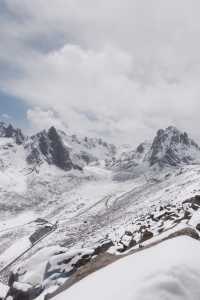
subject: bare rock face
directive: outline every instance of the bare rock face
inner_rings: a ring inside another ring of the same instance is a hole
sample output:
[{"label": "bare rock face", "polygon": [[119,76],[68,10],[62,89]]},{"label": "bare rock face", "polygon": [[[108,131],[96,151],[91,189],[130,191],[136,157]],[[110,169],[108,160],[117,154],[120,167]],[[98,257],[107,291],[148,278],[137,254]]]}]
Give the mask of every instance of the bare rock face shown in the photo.
[{"label": "bare rock face", "polygon": [[30,149],[28,157],[27,155],[27,160],[29,164],[38,163],[44,160],[50,165],[54,165],[63,170],[68,171],[72,169],[77,169],[81,170],[81,168],[73,163],[70,157],[70,153],[66,146],[64,144],[61,137],[55,128],[56,127],[52,127],[47,131],[43,131],[39,133],[31,138],[32,140],[28,147]]},{"label": "bare rock face", "polygon": [[152,238],[153,238],[153,233],[150,231],[146,229],[142,234],[142,238],[140,242],[143,242]]},{"label": "bare rock face", "polygon": [[147,171],[152,167],[157,166],[160,168],[169,167],[179,167],[184,165],[195,164],[200,164],[200,147],[189,137],[187,133],[179,131],[178,129],[170,125],[167,129],[159,129],[153,141],[148,141],[140,144],[135,150],[123,152],[119,157],[110,163],[110,166],[117,174],[113,177],[117,180],[129,179],[133,176],[136,176]]},{"label": "bare rock face", "polygon": [[62,169],[67,171],[72,169],[73,167],[72,161],[71,160],[69,156],[69,152],[62,142],[61,138],[54,127],[51,127],[48,132],[48,137],[50,142],[49,145],[49,153],[51,157],[52,161],[53,164]]},{"label": "bare rock face", "polygon": [[5,123],[1,122],[0,123],[0,137],[13,138],[15,140],[16,144],[20,145],[23,144],[25,138],[20,129],[15,129],[10,123],[7,127]]},{"label": "bare rock face", "polygon": [[[11,124],[7,125],[3,122],[0,122],[0,138],[4,138],[5,145],[3,145],[4,149],[14,147],[13,152],[17,152],[18,148],[17,146],[22,146],[24,149],[24,156],[29,165],[30,169],[39,171],[38,167],[45,162],[51,165],[53,165],[65,171],[69,171],[73,169],[76,169],[80,171],[87,165],[92,163],[98,165],[100,162],[105,161],[116,154],[116,147],[103,141],[102,139],[85,137],[86,138],[79,138],[75,135],[72,135],[63,131],[59,130],[52,126],[49,130],[44,130],[32,136],[27,136],[25,137],[20,129],[15,129]],[[5,142],[7,138],[9,142]]]},{"label": "bare rock face", "polygon": [[11,287],[9,292],[6,298],[6,299],[10,299],[12,297],[11,299],[17,300],[31,300],[36,298],[42,292],[42,288],[40,287],[32,287],[31,285],[15,282],[14,282],[12,287]]},{"label": "bare rock face", "polygon": [[164,130],[162,129],[158,130],[157,134],[152,143],[150,156],[149,158],[150,166],[157,164],[161,167],[165,165],[172,166],[177,166],[181,164],[189,164],[194,162],[200,158],[200,149],[198,145],[194,141],[188,137],[187,133],[180,132],[177,128],[170,126]]}]

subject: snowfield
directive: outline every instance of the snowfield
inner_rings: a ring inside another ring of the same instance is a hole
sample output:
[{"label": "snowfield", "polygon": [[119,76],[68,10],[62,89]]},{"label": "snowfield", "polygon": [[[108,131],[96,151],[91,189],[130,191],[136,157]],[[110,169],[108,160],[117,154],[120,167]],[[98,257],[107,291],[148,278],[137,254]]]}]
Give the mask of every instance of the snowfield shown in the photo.
[{"label": "snowfield", "polygon": [[55,300],[78,300],[80,299],[89,300],[140,300],[199,300],[200,290],[199,280],[200,276],[200,242],[188,237],[178,237],[173,239],[163,242],[153,247],[133,255],[128,256],[89,276],[66,291],[52,299]]},{"label": "snowfield", "polygon": [[0,255],[0,270],[13,261],[22,253],[24,252],[31,247],[31,243],[28,237],[26,237],[20,239],[11,246],[4,252]]},{"label": "snowfield", "polygon": [[[199,274],[199,242],[189,238],[177,238],[122,259],[115,263],[109,264],[121,256],[150,246],[176,234],[186,234],[198,239],[200,228],[200,147],[184,133],[179,132],[176,128],[170,127],[165,130],[159,130],[153,141],[141,144],[135,149],[117,153],[117,148],[99,139],[81,138],[58,131],[54,127],[30,137],[24,137],[21,132],[0,123],[0,266],[3,270],[0,274],[0,281],[10,285],[8,300],[34,299],[43,300],[47,297],[52,297],[65,288],[66,292],[54,299],[114,300],[123,299],[131,300],[186,299],[196,300],[199,292],[197,281]],[[90,276],[67,290],[72,285],[77,282],[77,276],[82,278],[90,273],[92,265],[94,271],[106,265],[110,266]],[[79,276],[83,269],[83,276]]]},{"label": "snowfield", "polygon": [[4,299],[5,298],[8,292],[9,288],[9,287],[1,283],[0,284],[0,300],[1,298]]}]

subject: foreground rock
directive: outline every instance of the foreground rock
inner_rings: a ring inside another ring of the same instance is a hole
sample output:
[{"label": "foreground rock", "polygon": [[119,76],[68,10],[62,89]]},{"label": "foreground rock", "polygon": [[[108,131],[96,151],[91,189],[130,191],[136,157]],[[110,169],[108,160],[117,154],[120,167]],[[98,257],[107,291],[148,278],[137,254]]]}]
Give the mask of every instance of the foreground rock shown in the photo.
[{"label": "foreground rock", "polygon": [[[43,248],[30,258],[23,262],[19,267],[12,271],[9,281],[10,290],[9,295],[13,297],[13,300],[31,300],[35,298],[39,295],[43,295],[43,299],[49,299],[58,294],[89,274],[113,262],[118,259],[131,253],[135,253],[142,250],[153,246],[165,240],[174,238],[182,235],[189,236],[195,239],[199,239],[198,229],[200,222],[200,217],[197,212],[200,212],[199,199],[199,195],[176,205],[167,205],[153,208],[148,214],[139,216],[134,221],[120,236],[115,231],[115,236],[100,240],[93,249],[77,249],[70,251],[65,247],[55,246]],[[196,206],[193,205],[195,201]]]},{"label": "foreground rock", "polygon": [[6,300],[11,296],[13,300],[28,300],[35,299],[38,295],[43,294],[43,295],[50,294],[50,295],[66,282],[72,275],[98,255],[106,251],[109,247],[113,245],[110,241],[102,241],[97,247],[96,249],[78,249],[70,251],[66,247],[55,246],[43,248],[29,259],[25,261],[11,273],[9,280],[10,289]]}]

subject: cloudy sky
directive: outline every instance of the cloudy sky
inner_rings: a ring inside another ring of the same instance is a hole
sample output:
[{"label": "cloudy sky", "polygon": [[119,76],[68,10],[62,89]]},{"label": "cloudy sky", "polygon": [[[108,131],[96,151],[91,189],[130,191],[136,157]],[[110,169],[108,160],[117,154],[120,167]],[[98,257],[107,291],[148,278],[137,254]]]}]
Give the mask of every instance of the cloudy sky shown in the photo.
[{"label": "cloudy sky", "polygon": [[54,0],[0,0],[0,116],[6,121],[10,120],[28,130],[37,130],[48,127],[53,124],[61,128],[69,127],[71,131],[92,136],[100,136],[110,141],[135,144],[154,135],[156,129],[170,125],[174,125],[188,132],[200,142],[200,135],[198,126],[200,106],[200,20],[199,16],[200,6],[199,0]]}]

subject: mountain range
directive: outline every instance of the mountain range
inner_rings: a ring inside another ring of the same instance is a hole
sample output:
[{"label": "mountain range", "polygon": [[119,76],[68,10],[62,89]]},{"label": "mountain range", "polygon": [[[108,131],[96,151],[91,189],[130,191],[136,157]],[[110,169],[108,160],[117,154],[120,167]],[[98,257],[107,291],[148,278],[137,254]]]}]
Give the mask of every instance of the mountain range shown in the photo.
[{"label": "mountain range", "polygon": [[99,164],[103,163],[105,167],[115,170],[128,170],[133,172],[138,167],[145,166],[149,168],[156,166],[162,168],[167,166],[172,167],[177,167],[183,165],[197,164],[200,163],[200,148],[196,142],[190,138],[186,132],[182,132],[172,126],[165,129],[159,129],[153,141],[141,143],[136,149],[120,153],[115,145],[107,143],[100,138],[79,138],[75,135],[70,135],[53,127],[48,130],[44,130],[32,136],[25,136],[20,129],[15,129],[11,124],[7,125],[1,121],[0,126],[1,150],[15,147],[16,153],[18,148],[23,148],[25,159],[28,166],[39,166],[44,163],[49,165],[53,165],[65,171],[76,169],[83,172],[84,166],[92,164]]},{"label": "mountain range", "polygon": [[130,150],[131,146],[121,147],[108,143],[100,138],[82,137],[62,131],[54,127],[39,132],[31,136],[27,136],[19,129],[1,122],[0,127],[0,272],[1,282],[6,285],[7,295],[14,300],[31,299],[50,299],[69,287],[72,283],[77,281],[77,276],[83,276],[117,259],[127,251],[141,249],[146,246],[147,241],[152,244],[182,230],[191,223],[191,229],[184,229],[192,236],[198,236],[198,223],[194,217],[200,206],[200,146],[185,133],[172,126],[158,130],[153,140],[143,142],[134,149]]}]

